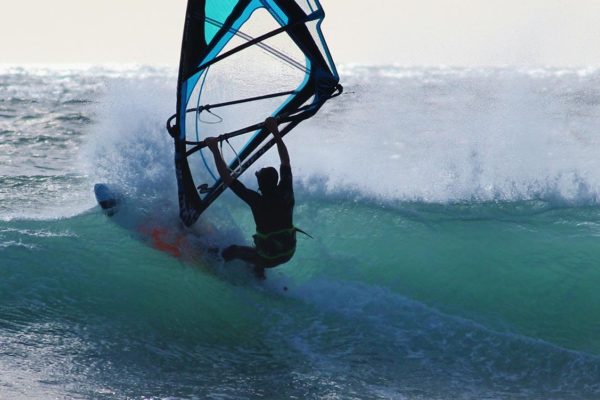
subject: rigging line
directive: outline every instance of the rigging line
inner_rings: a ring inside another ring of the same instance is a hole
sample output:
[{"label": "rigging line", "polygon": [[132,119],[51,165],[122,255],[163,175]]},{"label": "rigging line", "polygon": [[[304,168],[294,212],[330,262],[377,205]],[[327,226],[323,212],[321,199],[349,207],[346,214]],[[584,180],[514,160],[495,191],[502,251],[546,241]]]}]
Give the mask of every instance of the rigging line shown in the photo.
[{"label": "rigging line", "polygon": [[[299,93],[294,90],[292,91],[280,92],[271,94],[248,98],[232,101],[210,105],[199,106],[196,108],[191,108],[186,110],[186,113],[195,112],[200,112],[206,109],[217,108],[232,105],[240,104],[246,102],[256,101],[268,99],[278,97],[296,94]],[[167,121],[167,131],[171,127],[171,123],[177,116],[177,114],[173,114]]]},{"label": "rigging line", "polygon": [[[233,172],[236,173],[240,172],[238,171],[241,166],[241,161],[238,153],[235,149],[230,143],[229,140],[225,139],[225,140],[231,149],[234,153],[236,157],[238,163],[238,167],[235,168]],[[221,144],[223,143],[222,141]],[[222,147],[221,148],[222,150]]]},{"label": "rigging line", "polygon": [[[195,130],[196,140],[200,140],[199,137],[199,123],[201,111],[202,111],[200,107],[200,102],[204,87],[210,68],[207,68],[203,76],[197,101],[196,115],[195,122]],[[201,158],[204,165],[207,170],[214,180],[217,180],[216,176],[210,167],[209,168],[208,162],[204,154],[204,152],[200,151]],[[187,115],[187,109],[186,112]]]},{"label": "rigging line", "polygon": [[[307,67],[281,51],[264,43],[259,42],[255,44],[264,51],[274,56],[287,63],[293,67],[300,70],[305,73],[309,73],[309,69]],[[255,39],[255,38],[241,31],[236,31],[232,28],[229,28],[228,31],[245,40],[249,42]],[[208,17],[205,17],[206,21],[218,27],[222,28],[224,24],[218,21]]]},{"label": "rigging line", "polygon": [[[210,68],[207,68],[205,72],[202,77],[202,81],[200,86],[199,93],[197,99],[197,105],[196,110],[198,110],[195,122],[195,129],[196,139],[199,140],[199,134],[198,117],[201,112],[200,107],[200,102],[207,77],[210,71]],[[186,113],[187,115],[187,110]]]},{"label": "rigging line", "polygon": [[323,12],[319,10],[308,15],[304,19],[289,25],[283,26],[270,32],[253,39],[218,56],[200,65],[195,71],[198,72],[225,58],[249,47],[281,33],[286,32],[298,26],[320,18],[323,16]]},{"label": "rigging line", "polygon": [[297,94],[297,91],[293,90],[292,91],[280,92],[270,94],[247,98],[243,99],[220,103],[214,104],[210,104],[202,106],[204,109],[208,110],[212,108],[217,108],[222,107],[239,104],[247,102],[258,101],[278,97],[289,95]]},{"label": "rigging line", "polygon": [[[202,106],[201,105],[202,109],[210,110],[212,108],[216,108],[239,104],[247,102],[257,101],[262,100],[290,95],[298,94],[298,90],[292,90],[290,91],[280,92],[248,98],[226,102],[214,104],[209,104]],[[337,92],[330,95],[326,100],[339,96],[343,91],[343,87],[338,83],[334,88]],[[195,111],[198,109],[188,109],[185,113]]]},{"label": "rigging line", "polygon": [[[280,123],[293,122],[308,118],[314,112],[311,110],[317,107],[314,105],[308,105],[295,111],[291,114],[298,113],[294,115],[289,115],[282,117],[280,116],[278,119]],[[264,128],[264,123],[261,122],[232,132],[231,132],[220,135],[217,137],[221,142],[233,137],[252,132]],[[195,146],[186,151],[185,156],[188,157],[207,146],[204,141],[196,142],[190,142],[186,141],[185,144]]]},{"label": "rigging line", "polygon": [[[313,103],[302,106],[292,111],[278,115],[277,118],[280,124],[281,123],[297,121],[308,118],[314,109],[320,107],[325,101],[339,96],[344,93],[342,85],[338,84],[335,87],[335,92],[328,96],[328,97],[317,104]],[[264,123],[260,122],[241,129],[219,135],[218,138],[221,141],[260,129],[264,127]],[[195,146],[187,151],[185,155],[187,157],[205,146],[204,141],[194,142],[186,141],[185,145]]]},{"label": "rigging line", "polygon": [[[287,117],[295,113],[301,113],[299,115],[311,108],[315,107],[315,104],[309,104],[289,113],[280,115],[279,118],[281,122],[288,122],[297,118],[293,117],[289,118]],[[224,134],[219,137],[224,136],[231,137],[250,132],[262,128],[262,122],[242,129],[231,132],[228,134]],[[176,118],[177,114],[174,114],[168,119],[166,124],[167,130],[172,137],[174,134],[175,126],[171,125],[171,122]],[[322,103],[327,100],[340,96],[344,91],[342,85],[338,84],[335,87],[336,92],[327,97]],[[257,99],[279,96],[297,93],[294,91],[289,92],[284,92],[271,95],[261,96]],[[186,141],[186,145],[203,145],[203,141],[194,142]],[[200,111],[204,109],[202,105],[199,110],[195,108],[186,110],[186,113]],[[190,151],[186,152],[186,156],[188,156],[199,149],[194,147],[190,153]],[[245,101],[251,101],[254,99],[245,99],[243,100],[235,101],[234,104]],[[216,105],[208,106],[213,108],[223,106],[224,102]]]},{"label": "rigging line", "polygon": [[211,109],[205,109],[207,112],[217,118],[217,120],[215,121],[210,121],[204,120],[200,118],[201,114],[202,113],[198,113],[197,116],[197,120],[203,123],[211,125],[216,124],[223,122],[223,118],[217,114],[211,111],[209,110]]}]

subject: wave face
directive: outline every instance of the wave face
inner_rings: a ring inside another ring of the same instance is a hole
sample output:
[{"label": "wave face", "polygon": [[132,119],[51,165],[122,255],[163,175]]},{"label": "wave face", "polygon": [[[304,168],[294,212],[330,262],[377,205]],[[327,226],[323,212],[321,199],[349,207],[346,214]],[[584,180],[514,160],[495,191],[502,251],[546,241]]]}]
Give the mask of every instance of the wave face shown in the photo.
[{"label": "wave face", "polygon": [[[111,182],[124,189],[132,215],[142,215],[145,222],[178,226],[172,144],[163,124],[174,108],[176,74],[174,70],[144,67],[35,68],[5,67],[0,68],[0,351],[0,398],[258,398],[533,399],[591,399],[600,397],[600,269],[596,268],[600,257],[600,170],[596,152],[600,141],[600,71],[589,69],[466,69],[345,66],[341,71],[347,94],[327,104],[317,117],[300,125],[287,139],[296,182],[296,224],[315,238],[301,238],[293,261],[270,272],[266,283],[256,283],[240,265],[224,266],[217,259],[175,258],[148,245],[130,224],[115,224],[97,209],[92,190],[94,182]],[[220,244],[249,239],[255,226],[244,203],[227,191],[203,218],[220,232],[187,233]],[[257,163],[257,168],[278,163],[273,150]],[[253,173],[241,179],[253,187]]]}]

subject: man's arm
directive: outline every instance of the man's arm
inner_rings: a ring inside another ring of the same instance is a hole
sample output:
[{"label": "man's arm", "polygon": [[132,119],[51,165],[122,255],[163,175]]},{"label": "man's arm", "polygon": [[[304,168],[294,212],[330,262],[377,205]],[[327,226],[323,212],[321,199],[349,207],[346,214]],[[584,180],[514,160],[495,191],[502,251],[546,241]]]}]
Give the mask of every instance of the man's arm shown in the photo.
[{"label": "man's arm", "polygon": [[206,142],[209,149],[213,154],[216,166],[220,176],[225,185],[230,186],[234,180],[229,169],[226,164],[219,150],[218,145],[218,139],[213,137],[205,138],[205,142]]},{"label": "man's arm", "polygon": [[284,197],[290,201],[292,205],[294,201],[292,175],[289,154],[278,129],[277,121],[273,118],[270,117],[265,120],[265,126],[273,135],[276,141],[281,164],[280,171],[280,181],[279,186],[284,193]]},{"label": "man's arm", "polygon": [[218,147],[218,139],[216,138],[210,137],[204,140],[213,154],[218,172],[223,182],[239,197],[252,207],[260,197],[260,195],[254,191],[248,189],[240,182],[232,177],[230,171],[222,157]]},{"label": "man's arm", "polygon": [[278,129],[278,123],[274,118],[270,117],[265,120],[265,126],[273,135],[276,142],[281,164],[283,166],[290,167],[290,161],[289,154]]}]

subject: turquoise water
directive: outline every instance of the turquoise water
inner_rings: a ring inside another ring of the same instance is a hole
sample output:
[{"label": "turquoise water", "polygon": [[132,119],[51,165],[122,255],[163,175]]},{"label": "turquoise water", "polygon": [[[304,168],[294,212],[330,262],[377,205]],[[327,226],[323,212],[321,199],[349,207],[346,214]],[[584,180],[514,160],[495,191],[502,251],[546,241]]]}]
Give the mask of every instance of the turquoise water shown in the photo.
[{"label": "turquoise water", "polygon": [[[344,80],[355,95],[342,98],[288,139],[296,183],[296,223],[315,238],[300,237],[298,252],[291,262],[271,272],[265,283],[256,282],[241,265],[224,266],[214,258],[190,254],[178,259],[151,247],[134,227],[151,220],[177,229],[171,143],[161,126],[169,112],[174,72],[158,69],[26,70],[12,67],[2,72],[0,184],[0,398],[223,398],[592,399],[600,397],[600,280],[599,259],[600,209],[596,201],[600,181],[596,166],[598,73],[575,71],[521,71],[411,70],[357,67],[344,69]],[[216,224],[217,231],[199,238],[202,227],[184,233],[189,239],[222,244],[249,236],[253,227],[247,208],[229,192],[200,223]],[[133,215],[125,224],[105,216],[94,204],[92,185],[103,180],[126,186],[129,202],[122,215]],[[384,115],[400,110],[399,117],[389,118],[369,107],[386,86],[396,96]],[[517,133],[521,115],[527,115],[527,133]],[[536,100],[523,105],[523,96]],[[497,88],[492,100],[489,87]]]}]

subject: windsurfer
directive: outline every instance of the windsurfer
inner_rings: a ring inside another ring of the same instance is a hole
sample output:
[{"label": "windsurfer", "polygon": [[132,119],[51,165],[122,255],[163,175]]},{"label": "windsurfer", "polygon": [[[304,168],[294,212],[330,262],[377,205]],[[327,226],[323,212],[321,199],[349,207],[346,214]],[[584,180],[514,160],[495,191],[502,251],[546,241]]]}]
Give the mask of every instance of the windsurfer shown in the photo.
[{"label": "windsurfer", "polygon": [[294,198],[292,176],[289,154],[280,134],[277,121],[270,116],[264,123],[265,128],[272,133],[276,143],[280,159],[280,174],[274,167],[266,167],[256,172],[259,192],[246,188],[241,182],[233,177],[220,152],[217,138],[207,138],[205,142],[213,154],[219,174],[224,183],[239,197],[249,205],[252,211],[256,226],[256,233],[253,237],[254,241],[254,247],[234,245],[228,247],[223,250],[222,255],[225,261],[240,259],[254,265],[256,276],[265,279],[264,268],[273,268],[290,260],[294,254],[296,246],[296,229],[293,224],[293,216]]}]

